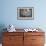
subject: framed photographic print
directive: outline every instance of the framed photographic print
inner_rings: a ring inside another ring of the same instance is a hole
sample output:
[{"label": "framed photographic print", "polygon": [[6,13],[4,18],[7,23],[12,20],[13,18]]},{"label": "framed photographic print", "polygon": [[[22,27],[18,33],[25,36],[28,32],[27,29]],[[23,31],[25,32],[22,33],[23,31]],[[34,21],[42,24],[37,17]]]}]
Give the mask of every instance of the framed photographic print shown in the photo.
[{"label": "framed photographic print", "polygon": [[17,19],[24,20],[30,20],[28,19],[33,20],[34,18],[34,8],[32,7],[18,7],[17,10]]}]

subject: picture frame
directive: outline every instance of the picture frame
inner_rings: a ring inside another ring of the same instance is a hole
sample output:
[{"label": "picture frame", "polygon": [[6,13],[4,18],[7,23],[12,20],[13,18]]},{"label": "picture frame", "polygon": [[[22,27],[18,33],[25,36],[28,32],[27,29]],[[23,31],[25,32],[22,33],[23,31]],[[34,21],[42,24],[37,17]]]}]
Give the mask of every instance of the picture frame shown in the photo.
[{"label": "picture frame", "polygon": [[17,19],[20,20],[33,20],[34,18],[34,7],[18,7],[17,10]]}]

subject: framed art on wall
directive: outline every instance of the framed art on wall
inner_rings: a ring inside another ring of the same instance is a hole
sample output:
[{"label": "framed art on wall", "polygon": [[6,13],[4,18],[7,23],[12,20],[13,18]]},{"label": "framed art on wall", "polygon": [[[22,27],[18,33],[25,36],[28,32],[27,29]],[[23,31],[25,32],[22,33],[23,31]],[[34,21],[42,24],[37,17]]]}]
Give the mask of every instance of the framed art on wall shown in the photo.
[{"label": "framed art on wall", "polygon": [[17,10],[17,19],[22,20],[33,20],[34,18],[34,8],[32,7],[18,7]]}]

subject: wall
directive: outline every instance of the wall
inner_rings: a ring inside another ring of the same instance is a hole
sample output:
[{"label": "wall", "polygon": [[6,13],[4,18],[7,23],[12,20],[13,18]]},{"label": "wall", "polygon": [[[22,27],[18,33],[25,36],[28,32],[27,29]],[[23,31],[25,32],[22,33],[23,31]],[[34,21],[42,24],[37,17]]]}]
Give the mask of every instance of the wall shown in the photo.
[{"label": "wall", "polygon": [[[46,5],[46,0],[1,0],[1,11],[0,20],[0,24],[4,24],[6,26],[10,24],[16,25],[14,26],[17,27],[24,28],[35,27],[39,27],[39,24],[41,28],[45,29],[46,27],[45,23],[46,25],[46,20],[45,22],[46,18],[46,8],[45,3]],[[34,7],[34,20],[17,20],[17,7]]]}]

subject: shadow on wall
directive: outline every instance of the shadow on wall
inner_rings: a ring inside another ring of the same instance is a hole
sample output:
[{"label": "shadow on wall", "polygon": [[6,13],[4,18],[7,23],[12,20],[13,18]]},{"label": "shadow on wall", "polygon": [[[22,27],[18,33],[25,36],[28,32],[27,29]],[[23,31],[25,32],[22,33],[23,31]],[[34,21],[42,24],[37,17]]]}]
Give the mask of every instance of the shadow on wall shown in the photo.
[{"label": "shadow on wall", "polygon": [[4,35],[1,33],[7,31],[3,29],[6,28],[4,24],[0,24],[0,43],[2,43],[2,36]]}]

